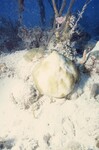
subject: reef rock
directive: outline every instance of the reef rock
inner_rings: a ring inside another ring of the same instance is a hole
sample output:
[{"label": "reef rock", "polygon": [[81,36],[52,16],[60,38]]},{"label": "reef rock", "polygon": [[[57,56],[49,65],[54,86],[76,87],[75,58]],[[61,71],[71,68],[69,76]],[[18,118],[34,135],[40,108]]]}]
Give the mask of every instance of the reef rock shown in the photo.
[{"label": "reef rock", "polygon": [[99,74],[99,41],[98,41],[95,46],[92,50],[93,51],[90,51],[87,55],[87,59],[85,64],[85,68],[92,74],[95,73]]},{"label": "reef rock", "polygon": [[57,52],[55,51],[52,52],[52,53],[45,58],[41,60],[38,64],[36,64],[33,70],[33,74],[32,72],[34,83],[35,85],[41,94],[47,95],[53,97],[61,98],[64,97],[70,93],[74,87],[75,84],[78,79],[78,72],[75,66],[72,61],[67,58],[64,57]]},{"label": "reef rock", "polygon": [[30,61],[37,60],[42,57],[43,57],[44,53],[44,48],[40,47],[41,48],[33,48],[28,51],[24,56],[25,60]]}]

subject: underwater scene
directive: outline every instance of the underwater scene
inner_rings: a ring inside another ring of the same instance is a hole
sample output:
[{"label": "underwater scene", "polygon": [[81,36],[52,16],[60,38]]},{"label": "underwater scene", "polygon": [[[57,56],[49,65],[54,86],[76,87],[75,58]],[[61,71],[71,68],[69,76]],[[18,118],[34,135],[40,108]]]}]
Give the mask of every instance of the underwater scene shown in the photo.
[{"label": "underwater scene", "polygon": [[0,150],[99,150],[99,0],[0,0]]}]

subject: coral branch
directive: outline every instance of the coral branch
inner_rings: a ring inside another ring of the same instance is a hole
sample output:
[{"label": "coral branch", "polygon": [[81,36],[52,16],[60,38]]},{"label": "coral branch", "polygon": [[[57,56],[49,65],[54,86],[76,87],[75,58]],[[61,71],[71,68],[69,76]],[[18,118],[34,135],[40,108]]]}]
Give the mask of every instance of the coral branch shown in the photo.
[{"label": "coral branch", "polygon": [[66,31],[67,30],[68,22],[69,17],[71,13],[71,10],[75,1],[76,0],[71,0],[70,3],[66,16],[65,22],[65,26],[64,31]]},{"label": "coral branch", "polygon": [[64,10],[66,6],[66,0],[63,0],[59,13],[59,16],[61,16],[63,11],[64,11]]},{"label": "coral branch", "polygon": [[56,6],[55,0],[52,0],[53,8],[54,8],[55,16],[58,17],[59,15],[58,10]]},{"label": "coral branch", "polygon": [[18,0],[19,6],[19,21],[21,25],[22,23],[22,13],[24,10],[24,0]]},{"label": "coral branch", "polygon": [[74,31],[76,28],[79,21],[82,17],[83,13],[84,13],[86,8],[87,8],[87,5],[93,0],[87,0],[83,7],[81,11],[78,15],[79,16],[76,22],[75,23],[74,27],[72,28],[70,33],[71,35],[75,32]]},{"label": "coral branch", "polygon": [[40,10],[41,21],[44,26],[45,23],[45,9],[44,5],[43,0],[38,0],[38,3]]},{"label": "coral branch", "polygon": [[24,9],[24,0],[19,0],[19,6],[20,14]]},{"label": "coral branch", "polygon": [[80,64],[84,64],[86,60],[86,53],[87,55],[86,50],[84,50],[82,60],[80,63]]}]

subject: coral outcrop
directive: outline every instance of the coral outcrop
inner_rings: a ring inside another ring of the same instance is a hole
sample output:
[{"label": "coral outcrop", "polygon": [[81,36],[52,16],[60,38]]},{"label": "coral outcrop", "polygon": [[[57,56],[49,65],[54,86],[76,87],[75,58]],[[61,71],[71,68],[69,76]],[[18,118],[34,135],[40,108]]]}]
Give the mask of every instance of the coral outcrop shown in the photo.
[{"label": "coral outcrop", "polygon": [[32,73],[34,82],[35,85],[41,94],[43,94],[54,97],[60,98],[64,97],[70,93],[74,87],[75,84],[78,79],[78,72],[75,66],[72,61],[67,58],[66,58],[61,55],[57,53],[59,52],[54,51],[46,58],[45,58],[38,63],[34,68]]},{"label": "coral outcrop", "polygon": [[98,73],[99,75],[99,41],[98,41],[95,46],[92,50],[93,51],[90,51],[87,55],[86,64],[85,62],[85,67],[87,70],[88,72],[89,70],[90,74],[94,73]]}]

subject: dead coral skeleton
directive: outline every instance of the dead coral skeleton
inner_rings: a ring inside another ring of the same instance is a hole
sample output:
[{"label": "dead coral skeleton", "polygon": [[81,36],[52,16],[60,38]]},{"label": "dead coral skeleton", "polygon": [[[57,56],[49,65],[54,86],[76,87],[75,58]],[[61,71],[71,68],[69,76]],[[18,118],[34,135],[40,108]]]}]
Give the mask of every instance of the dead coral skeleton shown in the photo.
[{"label": "dead coral skeleton", "polygon": [[82,17],[84,12],[85,12],[85,8],[86,9],[88,5],[92,0],[87,0],[84,5],[81,11],[82,12],[78,12],[78,18],[76,22],[75,23],[75,24],[72,29],[70,33],[72,35],[75,31],[75,30],[77,27],[78,23]]},{"label": "dead coral skeleton", "polygon": [[99,83],[95,84],[97,83],[94,83],[91,88],[90,97],[94,97],[95,98],[99,93]]},{"label": "dead coral skeleton", "polygon": [[32,48],[36,48],[41,46],[45,46],[47,41],[48,36],[48,32],[47,31],[43,31],[41,28],[37,27],[31,29],[27,29],[24,25],[24,27],[20,27],[18,31],[18,36],[23,40],[25,47],[25,48],[29,49]]},{"label": "dead coral skeleton", "polygon": [[87,71],[88,71],[93,74],[94,73],[98,73],[99,75],[99,51],[92,51],[88,53],[86,57],[86,61],[85,61],[84,65]]},{"label": "dead coral skeleton", "polygon": [[[73,15],[71,12],[73,6],[75,1],[73,0],[71,0],[66,14],[63,16],[62,17],[62,13],[64,9],[63,9],[62,9],[61,14],[60,16],[60,11],[58,11],[58,9],[56,5],[55,0],[52,0],[53,7],[55,15],[55,20],[54,24],[57,24],[55,29],[55,25],[54,26],[52,32],[52,33],[48,39],[48,43],[52,43],[53,40],[54,42],[55,43],[53,45],[54,49],[58,50],[59,48],[60,53],[64,53],[62,52],[65,51],[65,56],[71,59],[72,60],[76,61],[75,57],[77,53],[76,51],[75,44],[74,47],[72,43],[77,39],[77,37],[75,40],[75,35],[76,37],[78,36],[78,40],[84,37],[84,35],[87,36],[87,35],[83,30],[79,24],[78,24],[80,19],[82,18],[84,12],[88,5],[91,1],[92,0],[87,0],[84,5],[81,11],[81,12],[78,13],[78,15]],[[82,64],[84,63],[86,58],[85,58],[86,53],[84,50],[83,59],[81,63]],[[66,1],[64,0],[63,3],[64,3],[64,7],[63,8],[65,8],[66,4]]]},{"label": "dead coral skeleton", "polygon": [[86,50],[84,50],[82,60],[80,63],[80,64],[84,64],[86,60]]}]

